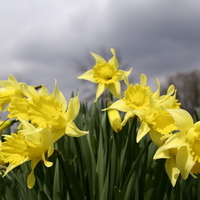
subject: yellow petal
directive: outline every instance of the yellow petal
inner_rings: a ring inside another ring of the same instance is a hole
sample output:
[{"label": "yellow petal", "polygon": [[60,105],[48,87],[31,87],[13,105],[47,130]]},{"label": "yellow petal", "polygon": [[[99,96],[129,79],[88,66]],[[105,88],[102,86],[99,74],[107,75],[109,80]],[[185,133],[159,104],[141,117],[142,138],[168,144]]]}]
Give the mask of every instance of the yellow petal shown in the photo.
[{"label": "yellow petal", "polygon": [[148,133],[150,129],[148,125],[145,121],[142,121],[142,122],[138,130],[137,137],[136,139],[137,143]]},{"label": "yellow petal", "polygon": [[20,83],[20,86],[24,95],[27,97],[31,98],[35,98],[39,96],[38,92],[36,90],[33,86],[30,86],[25,83]]},{"label": "yellow petal", "polygon": [[65,134],[72,137],[80,137],[84,135],[88,134],[88,131],[82,131],[77,128],[75,124],[71,121],[71,122],[68,123],[65,130]]},{"label": "yellow petal", "polygon": [[189,147],[187,146],[182,146],[179,150],[177,154],[176,159],[177,166],[179,169],[183,178],[183,179],[187,179],[188,176],[191,170],[195,163],[193,160],[191,154],[190,156]]},{"label": "yellow petal", "polygon": [[95,83],[96,82],[93,76],[93,69],[87,71],[81,75],[76,78],[81,79],[82,79],[90,81]]},{"label": "yellow petal", "polygon": [[121,90],[121,86],[119,81],[117,81],[114,83],[109,85],[109,89],[112,94],[119,99],[123,98],[121,96],[121,92],[120,94]]},{"label": "yellow petal", "polygon": [[106,89],[106,85],[104,84],[100,84],[100,82],[97,86],[96,95],[95,103],[101,95],[105,90]]},{"label": "yellow petal", "polygon": [[124,126],[125,126],[125,125],[129,119],[134,117],[135,115],[135,113],[131,111],[130,111],[126,112],[126,113],[123,120],[121,125]]},{"label": "yellow petal", "polygon": [[187,132],[193,125],[193,119],[191,115],[185,110],[181,109],[167,109],[167,110],[173,118],[179,130],[183,132]]},{"label": "yellow petal", "polygon": [[113,57],[107,62],[111,64],[115,67],[116,71],[118,68],[118,61],[116,55],[116,51],[113,49],[111,49],[111,51],[113,55]]},{"label": "yellow petal", "polygon": [[73,121],[77,116],[79,112],[80,106],[79,98],[78,95],[75,97],[70,99],[68,109],[67,107],[67,111],[65,115],[67,119],[67,121],[71,121],[71,120]]},{"label": "yellow petal", "polygon": [[96,62],[96,64],[103,63],[101,62],[106,62],[106,60],[100,56],[98,54],[94,53],[91,52],[91,54],[94,58]]},{"label": "yellow petal", "polygon": [[140,85],[146,87],[147,83],[147,78],[145,74],[141,74],[140,77]]},{"label": "yellow petal", "polygon": [[150,136],[152,141],[159,147],[162,145],[163,145],[163,141],[161,140],[162,134],[158,132],[153,129],[151,129],[149,133]]},{"label": "yellow petal", "polygon": [[121,99],[116,101],[108,108],[102,110],[104,111],[108,109],[116,109],[123,112],[128,112],[130,110],[129,107],[128,107],[123,99]]},{"label": "yellow petal", "polygon": [[132,68],[128,71],[124,71],[124,81],[127,86],[129,85],[129,81],[128,77],[131,73],[132,72]]},{"label": "yellow petal", "polygon": [[30,189],[34,186],[35,182],[34,169],[40,160],[41,159],[33,159],[31,162],[31,166],[32,170],[27,179],[27,184]]},{"label": "yellow petal", "polygon": [[174,159],[174,157],[170,157],[172,158],[166,160],[165,167],[167,173],[173,187],[175,186],[177,180],[180,173],[179,169],[177,168],[176,163]]},{"label": "yellow petal", "polygon": [[58,89],[57,84],[57,80],[55,80],[55,84],[53,93],[53,97],[58,100],[59,103],[62,104],[62,111],[65,112],[67,107],[67,103],[65,97],[62,92]]}]

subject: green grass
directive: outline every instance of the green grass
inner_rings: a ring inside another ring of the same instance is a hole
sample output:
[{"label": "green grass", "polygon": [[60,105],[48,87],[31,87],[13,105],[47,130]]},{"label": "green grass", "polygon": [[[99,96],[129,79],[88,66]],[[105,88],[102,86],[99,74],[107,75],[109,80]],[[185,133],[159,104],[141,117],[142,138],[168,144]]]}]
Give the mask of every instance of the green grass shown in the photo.
[{"label": "green grass", "polygon": [[[46,168],[41,161],[35,169],[36,183],[32,189],[28,189],[26,182],[28,174],[30,173],[30,163],[26,163],[16,168],[12,171],[4,178],[0,177],[0,200],[36,200],[111,200],[167,200],[195,200],[200,199],[200,180],[190,176],[187,180],[178,179],[176,186],[173,188],[166,174],[164,166],[165,160],[152,160],[153,156],[156,150],[156,146],[146,137],[140,143],[136,143],[136,138],[138,123],[136,118],[129,120],[125,127],[120,132],[115,133],[110,126],[106,111],[102,113],[101,109],[107,107],[102,100],[101,102],[92,104],[91,108],[88,108],[86,103],[81,105],[80,113],[75,121],[76,125],[82,130],[89,130],[89,134],[79,138],[73,138],[66,135],[56,142],[54,154],[49,159],[55,163],[52,167]],[[196,119],[199,119],[199,113],[196,111]]]}]

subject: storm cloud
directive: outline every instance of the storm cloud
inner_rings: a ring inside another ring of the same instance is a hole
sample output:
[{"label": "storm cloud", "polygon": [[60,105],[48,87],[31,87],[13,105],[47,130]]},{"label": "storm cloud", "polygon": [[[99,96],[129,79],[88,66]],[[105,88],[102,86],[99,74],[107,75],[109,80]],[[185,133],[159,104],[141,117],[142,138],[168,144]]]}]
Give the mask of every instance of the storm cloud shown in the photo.
[{"label": "storm cloud", "polygon": [[[200,57],[200,1],[190,0],[192,1],[180,0],[171,1],[165,0],[152,0],[148,1],[142,0],[130,1],[132,0],[116,1],[112,0],[96,1],[88,0],[84,1],[78,0],[72,2],[66,1],[61,1],[45,0],[41,2],[19,0],[18,2],[14,1],[4,1],[0,2],[0,22],[1,26],[0,37],[1,42],[0,53],[1,79],[6,79],[9,73],[14,75],[21,81],[25,81],[31,84],[46,84],[51,90],[57,78],[59,87],[65,94],[69,96],[73,90],[83,90],[84,83],[75,78],[80,75],[82,66],[86,69],[92,68],[93,61],[90,52],[94,52],[100,55],[104,50],[108,56],[111,56],[109,48],[115,48],[122,61],[128,63],[128,67],[133,69],[132,79],[136,81],[139,80],[139,75],[144,72],[148,77],[150,85],[156,77],[162,80],[169,75],[181,72],[186,72],[195,69],[199,69]],[[92,87],[87,83],[88,90]]]}]

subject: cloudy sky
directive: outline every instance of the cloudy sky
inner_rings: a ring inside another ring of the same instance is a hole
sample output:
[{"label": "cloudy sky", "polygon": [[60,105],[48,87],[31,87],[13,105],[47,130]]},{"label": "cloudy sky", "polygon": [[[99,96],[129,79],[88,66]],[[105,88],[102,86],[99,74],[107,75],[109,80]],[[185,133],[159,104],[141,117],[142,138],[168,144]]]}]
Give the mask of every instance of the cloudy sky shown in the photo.
[{"label": "cloudy sky", "polygon": [[90,70],[93,66],[94,62],[89,52],[111,56],[110,52],[110,48],[115,48],[123,64],[129,65],[127,69],[132,67],[133,71],[131,77],[137,83],[140,73],[145,73],[148,77],[150,86],[156,77],[162,80],[167,76],[180,72],[187,72],[191,70],[200,68],[200,0],[194,0],[112,0],[75,0],[71,1],[65,0],[43,0],[39,1],[35,0],[9,0],[7,1],[0,1],[0,66],[1,71],[0,79],[7,79],[8,74],[13,74],[19,81],[26,82],[31,85],[44,84],[51,90],[53,90],[54,80],[58,78],[58,86],[68,98],[72,91],[79,89],[80,93],[85,93],[85,88],[91,89],[92,83],[85,85],[83,81],[76,79],[83,71],[82,67]]}]

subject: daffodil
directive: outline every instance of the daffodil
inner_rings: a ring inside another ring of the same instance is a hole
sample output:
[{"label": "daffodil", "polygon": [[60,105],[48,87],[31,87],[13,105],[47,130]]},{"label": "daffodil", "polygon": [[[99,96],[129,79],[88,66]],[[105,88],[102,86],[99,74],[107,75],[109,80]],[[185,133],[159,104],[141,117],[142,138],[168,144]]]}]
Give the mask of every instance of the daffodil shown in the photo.
[{"label": "daffodil", "polygon": [[124,98],[120,99],[113,103],[110,107],[104,110],[111,109],[118,109],[118,110],[126,113],[122,122],[123,127],[129,119],[137,116],[141,124],[138,130],[137,137],[137,143],[149,132],[152,139],[158,146],[162,145],[161,137],[164,135],[170,135],[168,134],[178,129],[175,122],[169,111],[170,109],[175,108],[179,108],[178,103],[176,103],[174,88],[173,86],[170,87],[166,95],[160,96],[160,92],[159,83],[157,79],[158,89],[154,93],[147,84],[147,78],[145,74],[141,74],[140,79],[140,84],[131,85],[133,84],[128,85],[127,89],[124,93]]},{"label": "daffodil", "polygon": [[11,113],[7,116],[11,118],[15,117],[28,120],[34,125],[41,128],[45,128],[46,126],[50,126],[53,132],[53,140],[56,141],[65,134],[75,137],[79,137],[84,135],[88,133],[87,131],[83,131],[79,130],[73,122],[79,112],[80,104],[78,95],[75,97],[70,99],[68,107],[67,102],[64,96],[61,91],[57,87],[57,82],[55,82],[54,90],[52,94],[49,93],[48,89],[44,86],[38,91],[34,88],[26,84],[22,84],[21,86],[23,93],[26,97],[25,99],[21,99],[17,97],[13,99],[8,109]]},{"label": "daffodil", "polygon": [[111,48],[111,54],[112,52],[113,56],[107,63],[105,59],[98,55],[94,53],[91,53],[94,58],[96,62],[96,63],[93,68],[93,69],[86,71],[85,73],[78,77],[78,79],[84,79],[93,82],[97,84],[96,98],[95,101],[99,98],[104,91],[108,88],[111,93],[116,97],[120,99],[121,97],[121,88],[120,81],[123,80],[127,85],[129,84],[128,77],[133,69],[131,69],[128,71],[119,70],[118,67],[118,62],[115,50]]},{"label": "daffodil", "polygon": [[8,80],[0,80],[0,110],[1,112],[4,108],[6,104],[10,103],[11,99],[15,96],[23,96],[22,90],[21,89],[20,84],[14,76],[10,75],[8,76]]},{"label": "daffodil", "polygon": [[27,182],[28,188],[32,188],[35,182],[34,169],[38,163],[39,161],[43,161],[46,167],[50,167],[53,163],[49,161],[48,160],[48,159],[52,154],[54,150],[53,143],[53,136],[51,128],[48,125],[44,128],[36,128],[25,120],[20,120],[22,124],[21,123],[21,127],[24,129],[17,133],[13,133],[4,137],[5,140],[2,145],[2,152],[1,152],[4,159],[4,162],[9,164],[5,172],[4,176],[13,169],[18,166],[24,163],[24,162],[31,161],[31,166],[32,170],[28,177]]},{"label": "daffodil", "polygon": [[165,142],[162,146],[160,146],[154,156],[154,159],[166,158],[165,168],[173,186],[175,185],[180,173],[182,175],[183,179],[187,179],[189,174],[196,174],[200,173],[200,150],[199,146],[200,142],[200,122],[194,123],[192,118],[188,112],[184,111],[183,110],[181,114],[176,111],[172,113],[172,115],[178,125],[179,131],[170,136]]}]

